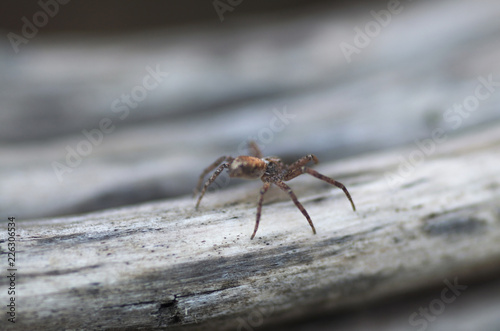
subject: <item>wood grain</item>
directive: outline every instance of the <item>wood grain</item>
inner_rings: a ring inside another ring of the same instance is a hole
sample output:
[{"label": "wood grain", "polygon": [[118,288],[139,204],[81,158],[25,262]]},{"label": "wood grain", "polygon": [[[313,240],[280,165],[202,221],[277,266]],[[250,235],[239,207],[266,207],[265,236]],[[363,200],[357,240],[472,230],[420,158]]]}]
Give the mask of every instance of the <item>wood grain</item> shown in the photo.
[{"label": "wood grain", "polygon": [[[312,177],[301,176],[289,183],[313,219],[318,234],[313,236],[306,220],[283,192],[271,189],[266,196],[260,228],[255,239],[251,241],[259,184],[255,182],[209,193],[198,211],[194,211],[194,200],[187,197],[71,217],[25,221],[18,221],[17,232],[19,287],[19,319],[15,326],[30,330],[74,328],[100,329],[184,327],[196,329],[235,329],[250,321],[254,327],[298,319],[441,284],[444,279],[468,282],[482,275],[499,273],[500,244],[500,128],[496,126],[467,136],[452,139],[440,146],[397,185],[390,187],[384,177],[387,172],[397,173],[400,158],[409,155],[416,147],[360,156],[333,163],[319,164],[316,169],[341,181],[349,188],[358,209],[354,213],[342,192]],[[0,237],[4,248],[6,237],[2,231]],[[6,279],[2,278],[0,285],[5,287]]]}]

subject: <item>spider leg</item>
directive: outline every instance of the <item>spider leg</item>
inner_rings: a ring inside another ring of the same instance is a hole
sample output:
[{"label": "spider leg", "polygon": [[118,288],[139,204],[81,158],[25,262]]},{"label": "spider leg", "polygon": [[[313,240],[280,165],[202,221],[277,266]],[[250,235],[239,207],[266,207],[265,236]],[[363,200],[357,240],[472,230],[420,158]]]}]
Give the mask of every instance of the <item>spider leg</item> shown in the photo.
[{"label": "spider leg", "polygon": [[209,166],[205,169],[203,171],[199,178],[196,188],[193,191],[193,197],[195,197],[200,190],[203,183],[203,180],[206,175],[211,171],[217,167],[221,162],[226,161],[232,161],[232,157],[225,156],[221,156]]},{"label": "spider leg", "polygon": [[256,221],[254,230],[252,235],[250,239],[252,240],[254,238],[258,228],[261,215],[262,206],[264,194],[266,193],[270,186],[270,183],[266,181],[260,191],[260,197],[258,203],[257,211],[256,216]]},{"label": "spider leg", "polygon": [[262,158],[263,156],[261,151],[259,147],[255,142],[255,141],[252,140],[248,142],[248,146],[250,154],[250,155],[258,158]]},{"label": "spider leg", "polygon": [[297,174],[297,176],[303,173],[307,173],[317,178],[337,187],[343,190],[343,191],[350,202],[354,211],[356,211],[356,208],[350,194],[349,193],[346,187],[341,183],[316,171],[310,168],[303,166],[301,169],[300,167],[301,173]]},{"label": "spider leg", "polygon": [[283,178],[284,181],[288,181],[303,174],[302,170],[301,168],[297,168],[299,169],[290,170],[287,172]]},{"label": "spider leg", "polygon": [[306,218],[310,225],[314,234],[316,234],[316,231],[311,219],[308,214],[304,207],[302,205],[298,200],[296,196],[290,187],[283,182],[282,181],[278,181],[273,184],[276,184],[279,188],[288,193],[290,197],[295,204],[296,206],[302,213]]},{"label": "spider leg", "polygon": [[284,180],[287,181],[292,179],[302,174],[303,173],[301,168],[309,162],[312,161],[316,164],[318,163],[318,160],[316,156],[312,154],[310,154],[301,158],[292,164],[288,166],[288,173],[285,175]]},{"label": "spider leg", "polygon": [[230,163],[226,163],[228,162],[221,164],[208,180],[206,182],[203,188],[199,197],[195,208],[197,209],[201,201],[201,200],[205,193],[209,185],[215,181],[215,180],[226,167],[227,169],[230,165]]}]

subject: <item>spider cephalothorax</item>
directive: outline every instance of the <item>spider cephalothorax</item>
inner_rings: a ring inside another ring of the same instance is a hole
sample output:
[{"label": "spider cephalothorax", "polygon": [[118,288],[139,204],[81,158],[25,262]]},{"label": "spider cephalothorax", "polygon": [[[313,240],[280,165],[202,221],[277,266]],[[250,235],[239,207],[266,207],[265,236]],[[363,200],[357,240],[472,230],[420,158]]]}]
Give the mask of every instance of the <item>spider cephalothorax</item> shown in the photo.
[{"label": "spider cephalothorax", "polygon": [[195,194],[201,189],[205,175],[216,168],[216,170],[204,185],[196,205],[197,209],[208,187],[224,169],[228,169],[229,177],[234,177],[250,179],[256,179],[260,178],[264,184],[260,191],[260,195],[257,208],[255,227],[251,239],[255,237],[259,224],[264,194],[266,193],[272,183],[287,193],[308,221],[314,234],[317,234],[314,226],[307,212],[297,198],[289,186],[284,183],[302,174],[307,173],[326,182],[342,189],[345,194],[351,203],[353,210],[357,210],[347,189],[343,184],[312,169],[304,165],[311,161],[318,164],[318,159],[312,153],[301,158],[291,165],[286,165],[278,157],[267,157],[263,158],[260,149],[252,140],[249,145],[252,156],[239,156],[235,158],[228,156],[222,156],[202,172],[199,179]]}]

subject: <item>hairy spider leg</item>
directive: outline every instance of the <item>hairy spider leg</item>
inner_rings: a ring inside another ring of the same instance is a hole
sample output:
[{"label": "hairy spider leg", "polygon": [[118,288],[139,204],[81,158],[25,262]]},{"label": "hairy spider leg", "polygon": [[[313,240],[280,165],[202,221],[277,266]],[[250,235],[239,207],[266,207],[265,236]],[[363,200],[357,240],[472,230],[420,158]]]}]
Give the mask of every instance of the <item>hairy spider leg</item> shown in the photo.
[{"label": "hairy spider leg", "polygon": [[310,154],[301,158],[292,164],[287,167],[288,171],[284,177],[283,181],[288,181],[302,174],[303,174],[302,169],[301,168],[309,162],[312,161],[316,164],[319,162],[316,156],[312,154]]},{"label": "hairy spider leg", "polygon": [[317,157],[315,155],[311,154],[309,154],[297,160],[297,161],[292,164],[288,166],[288,169],[293,170],[297,168],[299,168],[305,165],[309,162],[312,161],[316,164],[319,162]]},{"label": "hairy spider leg", "polygon": [[261,151],[259,147],[255,142],[256,141],[249,141],[248,144],[248,148],[251,156],[253,156],[261,159],[263,156]]},{"label": "hairy spider leg", "polygon": [[276,181],[278,182],[273,183],[279,187],[279,188],[288,193],[290,197],[295,204],[296,206],[302,213],[306,218],[312,228],[313,234],[316,234],[316,231],[311,219],[308,214],[304,207],[302,205],[298,200],[296,196],[290,187],[283,182],[281,181]]},{"label": "hairy spider leg", "polygon": [[230,164],[231,163],[222,163],[207,181],[204,186],[202,190],[199,198],[196,205],[195,209],[197,209],[200,203],[203,196],[204,196],[205,192],[209,185],[215,181],[215,180],[225,168],[229,168]]},{"label": "hairy spider leg", "polygon": [[291,178],[286,179],[289,180],[301,174],[306,173],[307,173],[317,178],[337,187],[343,190],[343,191],[350,202],[354,211],[356,211],[356,208],[350,194],[349,193],[346,187],[341,183],[316,171],[308,167],[302,166],[304,167],[300,168],[301,172],[295,176]]},{"label": "hairy spider leg", "polygon": [[209,166],[205,169],[203,171],[199,178],[196,188],[193,191],[193,197],[195,197],[200,190],[203,183],[203,180],[206,175],[211,171],[217,167],[221,162],[226,161],[232,161],[233,158],[228,156],[221,156]]},{"label": "hairy spider leg", "polygon": [[262,206],[264,194],[267,192],[270,186],[270,182],[265,182],[263,186],[260,191],[260,197],[258,203],[257,211],[256,216],[256,221],[254,230],[252,235],[250,239],[252,240],[254,238],[258,228],[261,215]]}]

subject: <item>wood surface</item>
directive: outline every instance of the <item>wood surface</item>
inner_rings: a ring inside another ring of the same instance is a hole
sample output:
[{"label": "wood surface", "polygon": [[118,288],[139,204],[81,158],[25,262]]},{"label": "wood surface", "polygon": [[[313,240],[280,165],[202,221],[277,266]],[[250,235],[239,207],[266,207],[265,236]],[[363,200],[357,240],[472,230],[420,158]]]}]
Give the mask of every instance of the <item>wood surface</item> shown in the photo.
[{"label": "wood surface", "polygon": [[[357,27],[364,29],[389,3],[379,1],[343,11],[329,6],[239,20],[228,18],[222,24],[214,11],[215,25],[148,31],[136,34],[87,36],[68,34],[49,36],[42,31],[15,55],[8,42],[0,43],[0,222],[6,226],[8,216],[16,217],[17,319],[15,326],[0,319],[0,329],[37,330],[85,329],[316,330],[500,330],[500,83],[500,1],[424,1],[402,1],[403,9],[348,63],[339,45],[354,42]],[[321,162],[313,168],[347,185],[358,210],[354,213],[342,191],[306,174],[288,182],[312,218],[317,232],[314,236],[305,218],[285,193],[274,187],[266,195],[257,237],[250,241],[261,184],[220,176],[196,211],[190,194],[200,172],[220,155],[244,155],[248,139],[255,139],[266,155],[278,155],[289,163],[313,152]],[[141,85],[153,70],[161,70],[163,79],[136,107],[118,111],[112,104]],[[109,118],[113,126],[78,163],[69,153],[91,140],[84,133],[95,132]],[[3,271],[7,257],[8,231],[1,230],[0,243]],[[0,279],[0,305],[6,305],[9,280],[3,273]],[[59,178],[53,166],[54,162],[67,165],[69,156],[77,164]],[[468,287],[455,294],[449,283]]]},{"label": "wood surface", "polygon": [[27,329],[100,328],[155,328],[180,326],[198,329],[235,329],[243,322],[264,325],[306,317],[376,300],[457,279],[460,284],[491,273],[498,274],[500,266],[500,171],[500,128],[496,126],[441,145],[398,184],[387,184],[386,173],[395,173],[400,165],[398,159],[410,154],[417,147],[355,157],[338,162],[317,165],[316,169],[343,182],[350,190],[358,210],[354,213],[342,192],[312,177],[301,176],[290,183],[312,218],[319,234],[313,235],[307,222],[285,194],[276,189],[266,197],[260,228],[255,239],[251,240],[259,185],[255,182],[209,193],[195,212],[193,198],[187,197],[70,217],[18,222],[17,233],[20,314],[17,326]]}]

